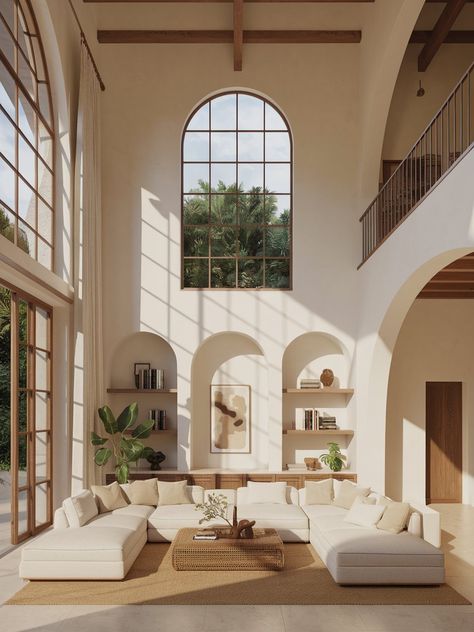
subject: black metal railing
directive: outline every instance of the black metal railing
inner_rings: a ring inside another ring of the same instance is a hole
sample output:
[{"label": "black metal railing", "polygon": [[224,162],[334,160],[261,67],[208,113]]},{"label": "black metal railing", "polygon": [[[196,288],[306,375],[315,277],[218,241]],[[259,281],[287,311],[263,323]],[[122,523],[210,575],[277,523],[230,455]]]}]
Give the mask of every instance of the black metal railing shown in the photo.
[{"label": "black metal railing", "polygon": [[362,263],[366,261],[377,248],[404,220],[437,183],[472,146],[474,141],[474,83],[472,79],[474,74],[474,62],[454,89],[444,104],[406,157],[399,165],[360,219],[362,226],[362,240],[363,244]]}]

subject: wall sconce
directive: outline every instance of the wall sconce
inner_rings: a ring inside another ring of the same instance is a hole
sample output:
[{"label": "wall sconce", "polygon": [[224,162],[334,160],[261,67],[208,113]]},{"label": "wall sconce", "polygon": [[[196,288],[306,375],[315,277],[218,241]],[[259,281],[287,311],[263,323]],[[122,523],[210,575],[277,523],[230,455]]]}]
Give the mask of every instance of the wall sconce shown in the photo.
[{"label": "wall sconce", "polygon": [[425,94],[425,90],[422,86],[422,83],[420,78],[419,83],[419,88],[417,91],[416,96],[419,97],[423,97]]}]

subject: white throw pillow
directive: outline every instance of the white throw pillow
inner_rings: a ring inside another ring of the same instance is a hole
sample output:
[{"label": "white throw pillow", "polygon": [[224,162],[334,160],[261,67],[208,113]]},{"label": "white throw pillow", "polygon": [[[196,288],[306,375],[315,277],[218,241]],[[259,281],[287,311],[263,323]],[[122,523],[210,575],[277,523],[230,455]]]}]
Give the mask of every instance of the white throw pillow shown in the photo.
[{"label": "white throw pillow", "polygon": [[129,487],[128,494],[131,504],[138,505],[157,506],[158,502],[158,496],[157,479],[155,478],[142,480],[138,479],[131,482]]},{"label": "white throw pillow", "polygon": [[247,504],[287,504],[286,490],[287,486],[287,482],[261,482],[263,483],[249,481],[247,484]]},{"label": "white throw pillow", "polygon": [[172,482],[162,481],[158,480],[158,506],[171,505],[193,504],[193,502],[189,494],[186,480]]},{"label": "white throw pillow", "polygon": [[70,527],[75,528],[81,527],[94,517],[98,515],[98,508],[92,492],[88,490],[83,490],[82,492],[74,496],[68,498],[64,500],[62,505],[69,523]]},{"label": "white throw pillow", "polygon": [[351,507],[352,508],[355,504],[359,504],[376,505],[376,498],[372,496],[357,496],[354,501]]},{"label": "white throw pillow", "polygon": [[419,512],[413,511],[409,517],[407,529],[409,533],[417,537],[422,537],[422,528],[421,515]]},{"label": "white throw pillow", "polygon": [[124,497],[120,486],[118,482],[115,481],[109,485],[101,486],[91,485],[91,490],[98,505],[100,513],[105,513],[127,506],[127,502]]},{"label": "white throw pillow", "polygon": [[319,481],[305,481],[305,501],[307,505],[320,504],[331,504],[333,499],[333,482],[331,478]]},{"label": "white throw pillow", "polygon": [[379,505],[371,505],[355,501],[348,513],[343,519],[343,521],[364,527],[375,528],[377,523],[382,516],[385,510],[385,506]]},{"label": "white throw pillow", "polygon": [[369,487],[364,488],[357,485],[348,480],[343,480],[341,483],[333,501],[333,504],[343,508],[350,509],[354,501],[357,496],[363,496],[365,497],[369,495],[371,491]]},{"label": "white throw pillow", "polygon": [[377,525],[377,528],[388,532],[397,534],[404,530],[407,524],[410,509],[410,505],[408,503],[398,502],[391,502],[385,506],[385,511],[380,521]]}]

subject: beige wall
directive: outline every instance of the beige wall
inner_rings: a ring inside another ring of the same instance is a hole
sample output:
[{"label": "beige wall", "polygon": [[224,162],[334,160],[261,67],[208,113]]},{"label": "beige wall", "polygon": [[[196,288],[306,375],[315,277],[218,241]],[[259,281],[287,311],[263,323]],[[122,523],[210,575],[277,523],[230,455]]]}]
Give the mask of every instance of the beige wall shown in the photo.
[{"label": "beige wall", "polygon": [[462,381],[463,388],[463,502],[474,503],[474,302],[467,300],[417,300],[410,309],[404,322],[395,347],[390,374],[387,409],[386,466],[387,494],[397,499],[403,498],[425,500],[425,385],[427,381]]}]

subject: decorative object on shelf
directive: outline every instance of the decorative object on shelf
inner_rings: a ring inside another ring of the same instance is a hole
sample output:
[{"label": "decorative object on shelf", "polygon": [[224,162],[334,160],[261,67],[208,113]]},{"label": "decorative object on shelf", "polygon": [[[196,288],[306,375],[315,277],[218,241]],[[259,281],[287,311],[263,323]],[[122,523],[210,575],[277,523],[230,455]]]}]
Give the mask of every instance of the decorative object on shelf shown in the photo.
[{"label": "decorative object on shelf", "polygon": [[202,503],[196,504],[195,510],[203,512],[204,516],[199,520],[199,524],[216,519],[221,519],[227,523],[230,527],[214,527],[214,531],[218,536],[233,539],[238,539],[242,538],[249,539],[254,537],[253,528],[255,521],[251,521],[244,519],[237,522],[237,507],[234,506],[232,523],[227,519],[228,502],[227,497],[223,494],[218,494],[210,493],[206,501]]},{"label": "decorative object on shelf", "polygon": [[321,380],[319,379],[312,378],[309,378],[305,379],[301,379],[300,382],[300,388],[303,389],[317,389],[321,388]]},{"label": "decorative object on shelf", "polygon": [[327,368],[322,371],[320,378],[322,383],[324,387],[329,387],[333,384],[334,380],[334,374],[332,370]]},{"label": "decorative object on shelf", "polygon": [[321,468],[318,458],[314,457],[308,457],[304,458],[304,463],[306,467],[307,470],[314,471],[315,471]]},{"label": "decorative object on shelf", "polygon": [[134,364],[134,382],[137,389],[144,389],[143,382],[144,370],[149,370],[152,364],[145,362],[138,362]]},{"label": "decorative object on shelf", "polygon": [[318,421],[318,430],[337,430],[338,426],[336,423],[336,417],[326,413],[319,416]]},{"label": "decorative object on shelf", "polygon": [[320,455],[319,460],[330,468],[332,471],[337,472],[341,471],[344,465],[344,461],[346,460],[346,456],[341,453],[340,447],[337,442],[328,442],[328,453]]},{"label": "decorative object on shelf", "polygon": [[211,385],[211,453],[250,453],[250,385]]},{"label": "decorative object on shelf", "polygon": [[[105,466],[113,454],[115,460],[115,473],[117,481],[122,484],[128,481],[130,463],[135,463],[141,458],[146,458],[153,452],[152,448],[146,446],[139,440],[149,437],[154,424],[153,420],[147,420],[132,429],[138,418],[138,404],[134,402],[126,407],[116,419],[108,406],[103,406],[97,410],[105,431],[110,437],[102,437],[95,432],[91,432],[91,442],[93,446],[99,446],[94,457],[95,463],[99,466]],[[127,432],[131,433],[131,437],[127,438]]]},{"label": "decorative object on shelf", "polygon": [[156,471],[161,469],[161,463],[167,458],[163,452],[153,450],[147,454],[146,459],[150,464],[150,470]]}]

